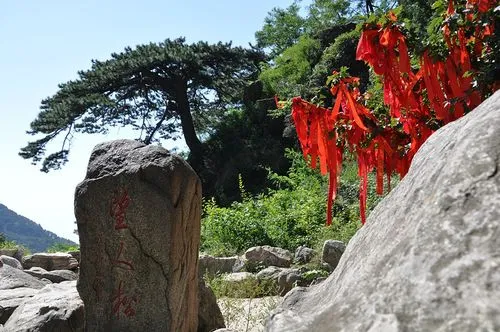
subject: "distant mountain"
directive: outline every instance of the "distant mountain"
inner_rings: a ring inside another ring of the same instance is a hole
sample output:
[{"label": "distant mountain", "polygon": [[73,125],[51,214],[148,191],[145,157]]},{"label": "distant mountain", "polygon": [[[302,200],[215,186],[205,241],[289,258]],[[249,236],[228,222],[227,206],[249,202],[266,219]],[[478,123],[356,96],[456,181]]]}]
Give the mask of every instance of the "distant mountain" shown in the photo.
[{"label": "distant mountain", "polygon": [[43,229],[39,224],[23,216],[19,215],[2,204],[0,204],[0,233],[3,233],[8,240],[13,241],[28,248],[33,252],[42,252],[54,244],[61,243],[75,245],[75,243],[69,240],[62,238],[51,232]]}]

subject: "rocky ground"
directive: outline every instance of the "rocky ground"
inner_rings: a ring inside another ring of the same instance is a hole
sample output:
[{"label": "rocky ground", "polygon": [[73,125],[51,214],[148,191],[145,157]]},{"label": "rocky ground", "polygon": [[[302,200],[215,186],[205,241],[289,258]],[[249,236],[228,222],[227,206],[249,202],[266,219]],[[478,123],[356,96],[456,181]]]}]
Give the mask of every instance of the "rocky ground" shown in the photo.
[{"label": "rocky ground", "polygon": [[216,300],[224,317],[226,328],[241,332],[259,332],[264,330],[264,325],[265,319],[269,316],[270,312],[276,308],[282,300],[282,297],[278,296],[268,296],[270,297],[254,298],[223,298]]},{"label": "rocky ground", "polygon": [[[265,320],[281,301],[283,296],[295,286],[306,286],[314,282],[320,282],[337,264],[345,247],[344,243],[329,240],[325,242],[321,257],[310,248],[299,247],[294,254],[284,249],[267,246],[254,247],[247,250],[244,255],[231,257],[215,257],[207,255],[199,255],[199,275],[204,276],[199,285],[199,320],[202,331],[211,331],[224,325],[234,331],[263,331]],[[24,257],[19,251],[0,251],[0,332],[42,331],[48,326],[56,326],[59,331],[81,331],[83,327],[83,302],[76,288],[76,282],[79,276],[79,263],[80,253],[38,253]],[[209,285],[215,287],[220,298],[216,299]],[[310,263],[313,258],[317,263]]]}]

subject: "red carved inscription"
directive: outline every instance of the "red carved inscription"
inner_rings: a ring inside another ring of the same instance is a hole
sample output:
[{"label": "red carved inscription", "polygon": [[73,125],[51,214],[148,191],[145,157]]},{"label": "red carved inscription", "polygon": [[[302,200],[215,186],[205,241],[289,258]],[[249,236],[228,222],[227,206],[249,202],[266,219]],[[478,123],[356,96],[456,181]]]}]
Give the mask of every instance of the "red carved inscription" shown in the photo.
[{"label": "red carved inscription", "polygon": [[113,300],[112,314],[118,319],[120,319],[120,314],[124,314],[127,317],[131,317],[136,315],[135,305],[139,302],[137,296],[133,295],[126,294],[123,285],[123,281],[120,281],[119,284],[118,289],[116,290],[112,300]]},{"label": "red carved inscription", "polygon": [[123,189],[123,190],[116,192],[113,198],[110,211],[110,215],[114,218],[115,222],[115,226],[114,227],[116,230],[128,228],[128,227],[125,221],[125,212],[129,205],[130,201],[127,189]]}]

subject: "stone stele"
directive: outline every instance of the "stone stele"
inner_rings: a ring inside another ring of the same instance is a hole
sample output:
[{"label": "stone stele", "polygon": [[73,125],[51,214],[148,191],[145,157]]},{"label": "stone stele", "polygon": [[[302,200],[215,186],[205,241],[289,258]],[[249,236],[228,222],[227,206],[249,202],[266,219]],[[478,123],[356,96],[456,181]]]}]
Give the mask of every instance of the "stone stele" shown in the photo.
[{"label": "stone stele", "polygon": [[81,255],[80,276],[77,286],[85,307],[85,331],[196,331],[198,323],[198,278],[197,264],[200,234],[201,183],[195,172],[181,157],[171,154],[163,148],[130,140],[117,140],[97,145],[92,152],[85,179],[77,186],[75,194],[75,212],[80,240]]}]

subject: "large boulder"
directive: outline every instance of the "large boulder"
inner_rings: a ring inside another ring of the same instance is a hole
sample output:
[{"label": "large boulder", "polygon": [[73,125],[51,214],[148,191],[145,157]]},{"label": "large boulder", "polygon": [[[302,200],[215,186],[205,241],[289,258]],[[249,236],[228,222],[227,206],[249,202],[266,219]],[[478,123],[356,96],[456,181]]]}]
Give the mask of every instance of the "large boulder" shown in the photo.
[{"label": "large boulder", "polygon": [[92,152],[84,181],[77,186],[75,196],[75,212],[80,240],[81,262],[78,290],[85,305],[86,331],[195,331],[198,323],[198,275],[197,266],[200,232],[201,200],[201,182],[190,166],[181,158],[158,146],[144,144],[130,140],[118,140],[97,145]]},{"label": "large boulder", "polygon": [[0,290],[13,289],[17,288],[26,287],[36,289],[40,289],[44,287],[47,283],[36,278],[18,269],[5,264],[0,268]]},{"label": "large boulder", "polygon": [[8,265],[15,268],[22,270],[23,268],[23,267],[20,261],[13,257],[4,255],[0,255],[0,260],[3,264]]},{"label": "large boulder", "polygon": [[46,279],[54,283],[58,283],[64,281],[68,281],[77,280],[78,276],[75,272],[68,270],[57,270],[47,271],[38,267],[34,267],[28,270],[24,270],[24,272],[29,274],[37,278],[42,279]]},{"label": "large boulder", "polygon": [[217,329],[226,327],[225,326],[224,318],[222,314],[216,298],[211,288],[207,286],[203,278],[199,277],[199,302],[198,321],[198,325],[197,332],[211,332]]},{"label": "large boulder", "polygon": [[350,241],[336,269],[328,279],[317,286],[294,289],[285,297],[284,302],[267,321],[266,331],[312,331],[359,331],[500,331],[500,91],[475,109],[475,111],[435,132],[416,154],[408,174],[392,192],[374,209],[366,223]]},{"label": "large boulder", "polygon": [[33,331],[42,332],[58,331],[65,332],[83,332],[84,314],[83,304],[76,289],[76,281],[69,281],[56,284],[51,284],[46,286],[16,308],[4,326],[4,331],[29,332]]},{"label": "large boulder", "polygon": [[0,290],[0,324],[4,324],[12,314],[16,308],[22,304],[26,300],[34,296],[39,290],[37,289],[25,287],[20,287],[20,288]]},{"label": "large boulder", "polygon": [[14,248],[6,248],[0,249],[0,255],[3,255],[12,257],[16,259],[21,262],[24,255],[24,248],[20,247],[16,247]]},{"label": "large boulder", "polygon": [[72,270],[78,268],[78,261],[69,254],[65,253],[35,253],[35,254],[23,257],[22,262],[24,269],[29,269],[33,267],[40,267],[48,271],[55,270]]}]

